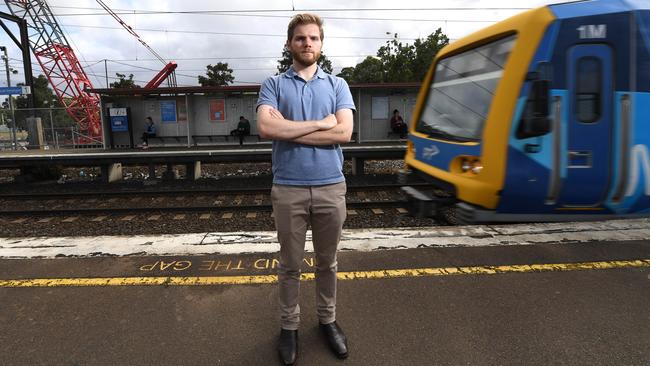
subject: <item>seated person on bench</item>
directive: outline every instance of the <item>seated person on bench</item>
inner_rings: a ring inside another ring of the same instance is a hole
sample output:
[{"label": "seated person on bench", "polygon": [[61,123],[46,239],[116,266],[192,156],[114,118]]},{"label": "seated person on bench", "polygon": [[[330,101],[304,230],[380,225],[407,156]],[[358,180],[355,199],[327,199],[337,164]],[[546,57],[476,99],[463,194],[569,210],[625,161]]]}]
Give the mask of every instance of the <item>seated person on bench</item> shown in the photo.
[{"label": "seated person on bench", "polygon": [[407,133],[407,125],[404,121],[399,112],[396,108],[393,112],[393,116],[390,121],[390,125],[393,132],[399,134],[401,138],[405,138]]},{"label": "seated person on bench", "polygon": [[243,143],[244,137],[250,135],[250,124],[248,120],[242,116],[240,116],[239,122],[236,129],[230,131],[230,135],[233,136],[238,136],[239,138],[240,146],[244,144]]},{"label": "seated person on bench", "polygon": [[144,149],[148,148],[148,139],[151,138],[156,137],[156,128],[153,121],[151,117],[146,117],[147,123],[146,129],[141,138],[142,142],[142,148]]}]

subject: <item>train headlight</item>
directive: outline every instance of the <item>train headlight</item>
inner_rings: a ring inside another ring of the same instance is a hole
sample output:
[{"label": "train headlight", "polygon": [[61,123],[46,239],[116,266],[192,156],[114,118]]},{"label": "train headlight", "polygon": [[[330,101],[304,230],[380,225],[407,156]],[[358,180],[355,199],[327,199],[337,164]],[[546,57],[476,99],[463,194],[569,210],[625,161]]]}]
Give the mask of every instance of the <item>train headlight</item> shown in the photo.
[{"label": "train headlight", "polygon": [[479,174],[482,171],[483,167],[480,161],[476,160],[472,162],[471,172],[475,174]]},{"label": "train headlight", "polygon": [[461,161],[461,172],[464,173],[471,172],[474,174],[478,174],[482,171],[483,167],[482,163],[477,159],[473,158],[463,158]]},{"label": "train headlight", "polygon": [[472,168],[472,165],[470,161],[466,159],[463,159],[461,162],[461,171],[464,173],[468,171]]}]

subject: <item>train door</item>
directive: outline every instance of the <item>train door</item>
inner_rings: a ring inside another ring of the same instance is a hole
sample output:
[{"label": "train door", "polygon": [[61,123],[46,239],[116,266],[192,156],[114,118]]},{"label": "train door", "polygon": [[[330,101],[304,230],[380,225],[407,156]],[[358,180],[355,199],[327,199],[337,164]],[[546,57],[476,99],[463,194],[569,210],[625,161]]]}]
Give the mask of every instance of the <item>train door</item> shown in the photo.
[{"label": "train door", "polygon": [[567,63],[568,67],[567,77],[569,110],[566,133],[566,175],[561,186],[560,202],[562,206],[595,206],[605,199],[610,182],[612,139],[612,115],[613,81],[612,52],[610,46],[603,44],[586,44],[575,46],[569,50]]}]

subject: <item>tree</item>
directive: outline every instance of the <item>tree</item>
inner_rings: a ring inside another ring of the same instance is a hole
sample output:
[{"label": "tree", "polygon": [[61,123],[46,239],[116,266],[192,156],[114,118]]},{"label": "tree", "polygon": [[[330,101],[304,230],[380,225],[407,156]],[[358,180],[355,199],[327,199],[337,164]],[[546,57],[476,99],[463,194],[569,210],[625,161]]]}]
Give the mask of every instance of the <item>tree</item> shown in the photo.
[{"label": "tree", "polygon": [[[69,117],[59,101],[53,90],[49,88],[49,80],[42,74],[33,79],[33,88],[32,93],[34,100],[34,108],[56,108],[51,110],[28,110],[28,100],[27,96],[12,96],[15,113],[17,127],[21,129],[27,129],[26,118],[32,116],[42,118],[43,128],[54,127],[65,127],[75,125],[75,122]],[[7,100],[2,103],[4,117],[5,121],[12,118]],[[18,83],[17,86],[24,86],[24,83]]]},{"label": "tree", "polygon": [[411,62],[411,67],[414,79],[417,81],[423,80],[435,55],[445,46],[449,43],[449,39],[442,31],[439,27],[435,32],[429,35],[426,39],[422,40],[419,38],[414,41],[415,55],[415,59]]},{"label": "tree", "polygon": [[203,86],[226,86],[234,82],[233,70],[229,68],[227,63],[218,62],[218,63],[214,65],[210,65],[210,64],[206,66],[206,76],[198,76],[199,83]]},{"label": "tree", "polygon": [[[285,47],[282,54],[282,59],[278,60],[277,72],[276,75],[286,72],[290,68],[293,63],[293,59],[291,54],[289,50]],[[323,52],[321,54],[316,64],[321,67],[326,73],[332,73],[332,69],[333,70],[331,61],[330,61]]]},{"label": "tree", "polygon": [[394,38],[388,42],[378,50],[377,55],[381,60],[385,74],[385,81],[390,82],[401,82],[414,81],[418,82],[423,80],[430,65],[438,51],[448,44],[449,40],[447,36],[443,34],[440,27],[436,31],[423,40],[419,38],[415,40],[413,45],[407,43],[405,44],[399,41],[398,34],[394,34]]},{"label": "tree", "polygon": [[384,81],[384,71],[382,61],[375,57],[369,56],[354,67],[343,68],[337,76],[344,78],[349,84],[366,83],[379,83]]},{"label": "tree", "polygon": [[341,69],[341,72],[335,75],[344,79],[350,84],[354,83],[354,75],[355,67],[345,67]]},{"label": "tree", "polygon": [[419,82],[423,80],[434,57],[440,50],[449,43],[449,39],[442,32],[440,28],[424,39],[417,38],[412,45],[400,42],[397,34],[377,51],[377,57],[368,57],[354,67],[344,67],[338,75],[350,83],[404,82]]},{"label": "tree", "polygon": [[[34,108],[41,108],[62,107],[52,89],[49,88],[49,80],[42,74],[33,79],[33,84],[34,90],[31,91],[34,99]],[[28,98],[25,96],[17,96],[13,106],[18,109],[28,108]],[[20,86],[25,85],[22,83],[17,84]]]},{"label": "tree", "polygon": [[117,78],[118,76],[118,81],[111,83],[110,84],[110,88],[141,88],[141,86],[137,85],[133,80],[133,74],[128,75],[130,76],[126,80],[126,75],[124,74],[116,73]]},{"label": "tree", "polygon": [[396,32],[393,39],[386,42],[386,45],[379,48],[376,55],[380,58],[385,74],[385,81],[390,82],[404,82],[413,81],[414,77],[412,69],[412,63],[415,58],[415,47],[407,43],[405,44],[399,41],[398,35]]}]

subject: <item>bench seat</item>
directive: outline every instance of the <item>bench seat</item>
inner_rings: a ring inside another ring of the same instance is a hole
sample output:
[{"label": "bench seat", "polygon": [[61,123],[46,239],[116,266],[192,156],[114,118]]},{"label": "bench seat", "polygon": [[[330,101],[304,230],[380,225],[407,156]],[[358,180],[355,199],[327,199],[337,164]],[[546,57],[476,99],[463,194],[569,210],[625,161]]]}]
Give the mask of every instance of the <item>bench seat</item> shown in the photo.
[{"label": "bench seat", "polygon": [[[391,130],[392,131],[388,131],[387,136],[388,139],[395,138],[402,139],[400,136],[400,133],[395,132]],[[402,138],[404,139],[406,138]]]},{"label": "bench seat", "polygon": [[159,143],[164,146],[171,145],[176,146],[183,145],[187,145],[187,136],[163,136],[157,135],[154,137],[149,137],[148,139],[149,143],[148,144],[149,146],[156,145]]},{"label": "bench seat", "polygon": [[[201,142],[213,143],[226,142],[239,143],[239,137],[237,136],[221,134],[222,135],[192,135],[192,138],[196,147]],[[257,141],[257,142],[261,142],[262,140],[259,135],[255,134],[251,134],[244,137],[244,142],[248,139],[253,139]]]}]

